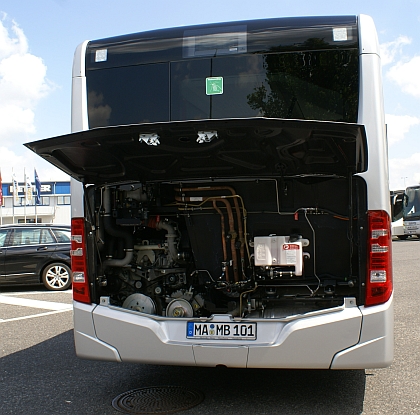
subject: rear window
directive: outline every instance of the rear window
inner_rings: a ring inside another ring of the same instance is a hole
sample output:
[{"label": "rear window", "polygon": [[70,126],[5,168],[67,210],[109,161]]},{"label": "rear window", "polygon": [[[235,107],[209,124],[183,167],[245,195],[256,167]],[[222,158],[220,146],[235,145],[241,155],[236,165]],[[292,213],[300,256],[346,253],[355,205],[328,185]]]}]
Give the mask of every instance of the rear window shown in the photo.
[{"label": "rear window", "polygon": [[70,237],[71,233],[70,230],[53,229],[53,232],[56,238],[59,243],[70,243]]},{"label": "rear window", "polygon": [[151,122],[161,122],[186,120],[260,117],[351,122],[357,122],[358,94],[358,50],[332,50],[229,56],[185,60],[176,62],[111,68],[89,71],[87,75],[89,128]]}]

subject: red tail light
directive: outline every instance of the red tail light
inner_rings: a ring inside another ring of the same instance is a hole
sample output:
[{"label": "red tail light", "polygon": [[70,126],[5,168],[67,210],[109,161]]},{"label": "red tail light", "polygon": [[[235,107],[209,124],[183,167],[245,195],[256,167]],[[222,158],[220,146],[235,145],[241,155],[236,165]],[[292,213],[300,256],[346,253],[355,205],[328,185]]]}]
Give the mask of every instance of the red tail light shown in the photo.
[{"label": "red tail light", "polygon": [[86,263],[86,250],[85,227],[85,223],[84,218],[73,218],[71,224],[71,262],[73,278],[72,288],[73,286],[73,300],[86,303],[91,303],[89,287],[89,282]]},{"label": "red tail light", "polygon": [[366,284],[365,306],[370,306],[385,303],[390,298],[393,288],[392,276],[391,245],[390,218],[386,211],[368,211],[368,227],[369,233],[368,238],[368,258]]}]

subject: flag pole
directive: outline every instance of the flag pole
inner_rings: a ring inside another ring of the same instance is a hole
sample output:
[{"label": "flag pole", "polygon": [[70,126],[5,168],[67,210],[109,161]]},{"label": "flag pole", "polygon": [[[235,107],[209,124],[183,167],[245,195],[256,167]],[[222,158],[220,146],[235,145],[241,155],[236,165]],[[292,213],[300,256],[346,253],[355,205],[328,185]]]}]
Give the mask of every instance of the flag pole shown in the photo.
[{"label": "flag pole", "polygon": [[[36,225],[38,223],[37,218],[37,194],[33,193],[34,199],[34,203],[35,207],[34,212],[35,210],[35,221]],[[35,189],[36,191],[36,183],[35,179],[36,171],[34,167],[34,175]]]},{"label": "flag pole", "polygon": [[27,223],[26,207],[27,205],[27,185],[26,174],[26,170],[24,167],[24,193],[25,197],[24,208],[24,223]]},{"label": "flag pole", "polygon": [[41,195],[40,197],[41,191],[41,183],[38,176],[35,167],[34,170],[34,176],[36,193],[35,202],[35,219],[36,223],[38,223],[37,218],[37,205],[40,204],[41,204]]},{"label": "flag pole", "polygon": [[12,166],[12,186],[13,190],[12,205],[12,222],[14,225],[15,221],[15,214],[14,210],[15,198],[15,194],[16,188],[15,190],[14,175],[14,171]]}]

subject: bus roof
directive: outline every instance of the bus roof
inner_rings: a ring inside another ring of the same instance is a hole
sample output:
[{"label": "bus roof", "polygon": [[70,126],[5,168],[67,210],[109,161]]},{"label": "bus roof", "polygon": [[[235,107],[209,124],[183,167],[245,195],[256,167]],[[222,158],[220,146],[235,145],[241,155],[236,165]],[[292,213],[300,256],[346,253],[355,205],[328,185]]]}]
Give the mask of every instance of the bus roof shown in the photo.
[{"label": "bus roof", "polygon": [[213,56],[248,53],[260,53],[315,50],[326,49],[341,49],[358,48],[357,16],[328,16],[326,17],[295,17],[264,19],[222,23],[217,23],[155,30],[90,41],[87,46],[86,57],[86,69],[89,70],[120,66],[172,61]]}]

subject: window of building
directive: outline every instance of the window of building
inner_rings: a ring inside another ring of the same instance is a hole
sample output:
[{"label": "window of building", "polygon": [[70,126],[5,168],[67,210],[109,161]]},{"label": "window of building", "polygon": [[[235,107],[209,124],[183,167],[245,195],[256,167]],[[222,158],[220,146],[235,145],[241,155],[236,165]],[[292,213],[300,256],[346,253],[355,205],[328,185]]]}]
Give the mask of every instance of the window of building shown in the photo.
[{"label": "window of building", "polygon": [[57,199],[57,204],[60,205],[69,205],[71,203],[71,199],[70,196],[58,196]]},{"label": "window of building", "polygon": [[[35,204],[35,197],[33,197],[32,201],[27,201],[25,197],[23,196],[24,197],[19,197],[19,204],[17,204],[13,201],[15,203],[14,206],[26,206],[24,205],[30,206],[34,206]],[[41,200],[42,202],[42,198],[41,196]]]},{"label": "window of building", "polygon": [[[42,218],[37,218],[37,221],[35,221],[35,218],[26,218],[26,223],[34,224],[37,223],[42,223]],[[25,219],[18,219],[17,223],[22,224],[20,223],[25,223]]]}]

